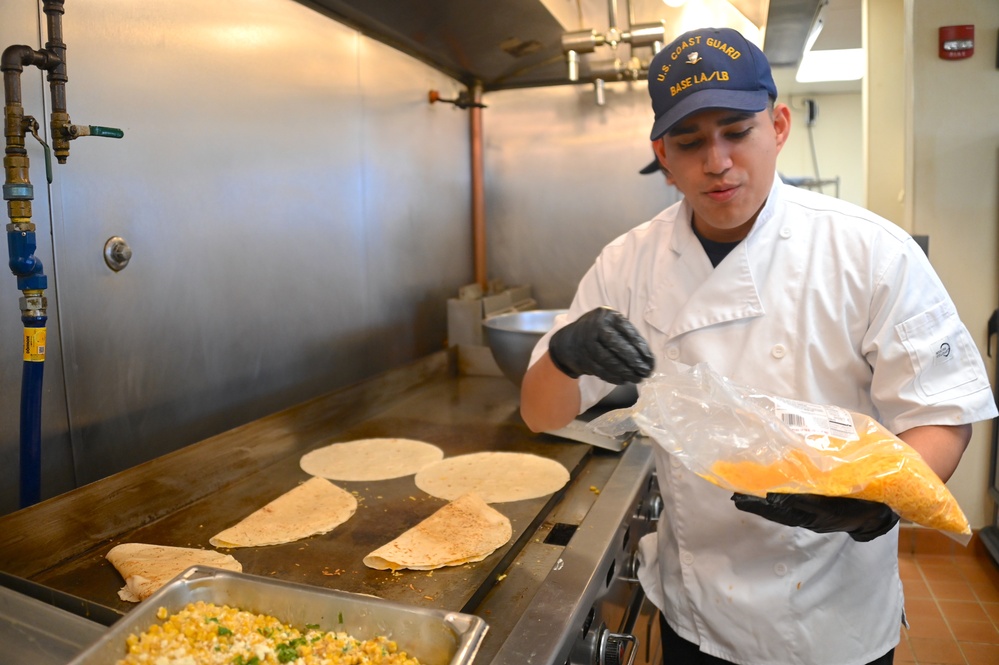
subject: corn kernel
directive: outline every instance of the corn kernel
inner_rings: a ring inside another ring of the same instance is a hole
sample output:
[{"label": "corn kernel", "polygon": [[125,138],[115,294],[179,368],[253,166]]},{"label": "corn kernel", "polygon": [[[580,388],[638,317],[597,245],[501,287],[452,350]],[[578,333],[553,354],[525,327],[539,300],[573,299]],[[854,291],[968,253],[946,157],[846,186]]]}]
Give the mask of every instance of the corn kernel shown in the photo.
[{"label": "corn kernel", "polygon": [[163,624],[155,624],[140,635],[129,635],[126,640],[128,655],[116,665],[258,665],[280,665],[287,662],[296,665],[420,665],[419,661],[398,650],[396,643],[383,636],[361,641],[344,633],[309,629],[304,633],[270,616],[255,614],[227,606],[199,601],[190,604],[170,617],[163,607],[156,614]]}]

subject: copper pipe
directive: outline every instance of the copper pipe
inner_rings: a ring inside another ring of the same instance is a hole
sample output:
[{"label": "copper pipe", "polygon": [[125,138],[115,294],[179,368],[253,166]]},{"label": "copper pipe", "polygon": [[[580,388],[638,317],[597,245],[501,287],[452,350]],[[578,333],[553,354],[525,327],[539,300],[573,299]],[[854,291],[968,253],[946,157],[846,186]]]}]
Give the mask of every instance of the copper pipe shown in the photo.
[{"label": "copper pipe", "polygon": [[473,102],[470,108],[471,177],[472,181],[472,219],[473,265],[475,280],[482,289],[483,293],[487,292],[488,279],[486,245],[483,148],[482,127],[482,86],[476,83],[470,90]]}]

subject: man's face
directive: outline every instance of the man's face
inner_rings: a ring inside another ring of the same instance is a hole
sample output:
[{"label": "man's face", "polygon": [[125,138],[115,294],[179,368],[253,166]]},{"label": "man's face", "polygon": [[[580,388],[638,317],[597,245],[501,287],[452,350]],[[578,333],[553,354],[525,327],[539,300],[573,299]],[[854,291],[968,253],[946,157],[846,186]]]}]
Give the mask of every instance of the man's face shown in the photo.
[{"label": "man's face", "polygon": [[694,225],[705,238],[721,241],[734,241],[745,237],[766,200],[773,182],[777,156],[787,137],[790,126],[790,113],[786,105],[780,104],[773,109],[755,113],[719,109],[701,111],[681,120],[652,145],[669,174],[668,179],[683,193],[694,210]]}]

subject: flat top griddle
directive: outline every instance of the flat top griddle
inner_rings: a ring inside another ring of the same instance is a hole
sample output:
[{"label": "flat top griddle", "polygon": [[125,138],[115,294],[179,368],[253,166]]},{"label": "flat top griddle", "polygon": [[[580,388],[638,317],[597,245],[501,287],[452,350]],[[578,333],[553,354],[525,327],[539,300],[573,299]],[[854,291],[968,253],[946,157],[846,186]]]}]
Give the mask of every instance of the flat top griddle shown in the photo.
[{"label": "flat top griddle", "polygon": [[[537,454],[562,463],[574,478],[593,451],[589,446],[529,432],[518,416],[516,387],[501,377],[444,377],[390,399],[378,412],[345,426],[342,408],[331,408],[326,418],[314,404],[308,413],[307,435],[294,432],[296,413],[279,414],[198,444],[197,453],[151,462],[45,502],[40,518],[52,520],[64,505],[67,515],[85,515],[88,510],[107,511],[118,501],[144,502],[142,487],[156,486],[156,502],[164,502],[163,489],[154,483],[159,470],[185,478],[185,483],[172,483],[176,509],[136,510],[134,514],[156,514],[154,521],[116,523],[114,514],[92,516],[111,537],[88,534],[87,524],[78,524],[74,534],[60,527],[61,538],[81,538],[77,552],[43,570],[14,569],[10,572],[124,615],[136,605],[117,598],[124,580],[104,557],[118,543],[137,542],[211,549],[209,538],[310,477],[298,467],[301,454],[329,443],[376,437],[400,437],[424,440],[443,448],[446,457],[481,451],[507,451]],[[358,498],[357,513],[330,533],[282,545],[224,550],[241,562],[244,572],[292,582],[373,595],[418,606],[465,611],[477,605],[558,500],[560,493],[535,499],[492,505],[512,521],[513,539],[482,562],[430,571],[378,571],[363,566],[362,557],[424,519],[446,503],[417,489],[412,476],[384,481],[335,482]],[[245,446],[274,451],[249,470],[237,453]],[[34,536],[23,532],[28,509],[0,519],[0,529],[10,520],[22,542]],[[104,482],[112,500],[103,506],[97,502]],[[234,464],[225,464],[227,448],[234,453]],[[38,538],[54,532],[51,526],[38,531]]]}]

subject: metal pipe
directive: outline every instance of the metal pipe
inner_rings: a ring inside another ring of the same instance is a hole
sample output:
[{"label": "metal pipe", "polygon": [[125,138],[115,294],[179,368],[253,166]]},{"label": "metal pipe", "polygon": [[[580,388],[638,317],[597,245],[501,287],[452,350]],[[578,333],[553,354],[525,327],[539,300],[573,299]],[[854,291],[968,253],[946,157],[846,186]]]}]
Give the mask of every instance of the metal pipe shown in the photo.
[{"label": "metal pipe", "polygon": [[[618,29],[618,0],[608,0],[609,28],[605,34],[600,34],[592,29],[564,33],[561,38],[561,48],[567,59],[569,81],[575,83],[580,81],[581,53],[592,53],[598,46],[607,45],[616,50],[618,44],[623,42],[629,44],[632,50],[638,47],[651,46],[655,54],[660,51],[665,40],[665,25],[663,21],[638,24],[634,23],[629,2],[629,27],[625,30]],[[621,65],[619,59],[615,57],[614,64],[610,66],[589,62],[587,76],[589,80],[639,80],[646,75],[646,65],[642,64],[633,54],[626,66]],[[602,105],[603,101],[602,91],[597,91],[598,104]]]},{"label": "metal pipe", "polygon": [[[53,110],[52,115],[53,138],[62,137],[61,129],[69,124],[65,98],[65,46],[62,42],[61,22],[64,0],[45,0],[49,39],[44,50],[38,51],[23,45],[7,47],[0,58],[4,81],[5,143],[3,196],[6,201],[10,222],[7,226],[9,267],[17,279],[17,287],[23,294],[19,301],[24,329],[20,421],[20,441],[19,458],[20,480],[19,494],[21,508],[37,503],[41,497],[41,414],[46,343],[47,302],[44,293],[48,283],[41,262],[35,255],[35,225],[31,222],[33,191],[29,175],[29,161],[25,147],[25,138],[28,131],[36,132],[37,123],[23,112],[20,78],[24,66],[36,66],[49,72]],[[64,162],[68,152],[68,138],[59,147],[59,161]]]},{"label": "metal pipe", "polygon": [[7,227],[9,267],[17,279],[17,287],[23,294],[19,301],[24,329],[20,435],[21,507],[40,501],[41,451],[41,403],[46,343],[47,301],[44,294],[48,284],[41,261],[35,256],[35,225],[31,222],[33,190],[29,175],[29,160],[25,146],[26,134],[30,131],[45,149],[47,177],[50,183],[49,148],[38,136],[38,122],[23,112],[20,77],[24,66],[35,66],[46,71],[51,91],[51,140],[58,162],[65,163],[69,154],[69,142],[79,136],[101,136],[122,138],[121,129],[71,125],[66,103],[66,46],[63,41],[62,24],[65,0],[44,0],[43,10],[46,15],[48,40],[43,50],[35,50],[25,45],[14,45],[5,49],[0,57],[4,83],[4,130],[5,140],[3,197],[6,201],[10,223]]},{"label": "metal pipe", "polygon": [[[665,43],[665,25],[664,21],[633,25],[630,28],[624,35],[623,39],[633,47],[649,46],[653,46],[658,43]],[[656,52],[662,48],[660,47]]]},{"label": "metal pipe", "polygon": [[4,74],[5,103],[21,104],[20,76],[24,66],[36,66],[43,69],[51,65],[52,55],[43,51],[37,51],[26,45],[13,45],[6,48],[0,58],[0,67]]},{"label": "metal pipe", "polygon": [[609,28],[605,36],[606,43],[612,48],[616,49],[617,45],[622,40],[622,36],[621,32],[618,28],[618,15],[617,0],[608,0],[609,22]]},{"label": "metal pipe", "polygon": [[567,52],[568,73],[568,77],[571,82],[577,82],[579,77],[579,67],[580,59],[579,54],[575,51],[571,50]]},{"label": "metal pipe", "polygon": [[70,127],[70,120],[67,108],[65,85],[68,80],[66,62],[66,46],[63,41],[62,28],[62,19],[64,12],[64,0],[45,0],[43,10],[47,17],[48,39],[44,50],[53,55],[54,61],[47,69],[47,79],[50,84],[52,105],[51,120],[51,139],[53,151],[59,164],[65,164],[69,155]]},{"label": "metal pipe", "polygon": [[592,53],[596,47],[604,42],[604,35],[598,35],[594,29],[566,33],[561,36],[561,47],[567,57],[569,81],[576,82],[579,78],[580,53]]},{"label": "metal pipe", "polygon": [[618,60],[599,62],[591,62],[589,65],[588,74],[594,80],[600,79],[607,81],[643,80],[647,74],[647,71],[636,57],[626,63]]},{"label": "metal pipe", "polygon": [[594,85],[595,101],[597,106],[605,106],[605,83],[603,79],[598,78],[594,80]]},{"label": "metal pipe", "polygon": [[485,217],[484,176],[482,119],[482,83],[476,83],[469,89],[473,102],[470,108],[470,151],[472,190],[471,194],[472,206],[473,265],[475,280],[482,289],[483,294],[487,292],[488,282]]}]

